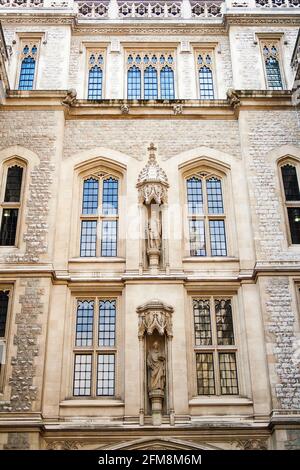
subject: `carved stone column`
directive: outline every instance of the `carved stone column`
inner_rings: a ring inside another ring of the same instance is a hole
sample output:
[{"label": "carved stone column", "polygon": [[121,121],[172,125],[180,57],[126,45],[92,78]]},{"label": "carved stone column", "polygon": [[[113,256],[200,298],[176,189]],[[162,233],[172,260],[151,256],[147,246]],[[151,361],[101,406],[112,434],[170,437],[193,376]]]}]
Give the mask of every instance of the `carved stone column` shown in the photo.
[{"label": "carved stone column", "polygon": [[144,425],[144,408],[148,398],[151,405],[152,425],[159,426],[162,422],[163,412],[168,413],[170,417],[170,423],[174,425],[173,390],[172,359],[172,318],[173,308],[158,300],[152,300],[137,308],[137,312],[139,316],[139,331],[138,331],[140,350],[140,425]]},{"label": "carved stone column", "polygon": [[146,251],[148,259],[148,265],[152,274],[157,274],[158,272],[159,266],[162,261],[162,252],[163,246],[162,242],[164,227],[162,227],[162,220],[161,211],[157,209],[163,204],[167,202],[167,197],[168,181],[165,172],[161,169],[156,160],[155,153],[156,149],[154,144],[150,144],[149,151],[149,161],[139,174],[137,185],[139,196],[139,202],[141,207],[145,206],[147,210],[146,221]]}]

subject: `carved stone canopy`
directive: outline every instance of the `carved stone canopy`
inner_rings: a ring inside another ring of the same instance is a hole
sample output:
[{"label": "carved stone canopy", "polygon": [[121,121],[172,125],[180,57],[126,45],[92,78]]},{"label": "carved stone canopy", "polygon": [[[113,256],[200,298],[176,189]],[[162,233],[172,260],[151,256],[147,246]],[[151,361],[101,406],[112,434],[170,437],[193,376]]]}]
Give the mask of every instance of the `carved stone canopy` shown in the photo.
[{"label": "carved stone canopy", "polygon": [[154,200],[156,204],[161,204],[163,202],[167,202],[167,189],[169,186],[167,176],[163,169],[159,165],[156,160],[155,153],[156,149],[153,143],[151,143],[149,149],[149,158],[148,162],[144,168],[143,168],[138,177],[137,187],[139,191],[139,202],[141,203],[150,204]]},{"label": "carved stone canopy", "polygon": [[154,299],[149,301],[137,308],[137,312],[139,316],[139,320],[138,335],[141,339],[145,334],[152,335],[156,331],[161,335],[165,334],[169,337],[173,337],[172,326],[172,319],[173,307],[170,306],[164,303],[159,300]]}]

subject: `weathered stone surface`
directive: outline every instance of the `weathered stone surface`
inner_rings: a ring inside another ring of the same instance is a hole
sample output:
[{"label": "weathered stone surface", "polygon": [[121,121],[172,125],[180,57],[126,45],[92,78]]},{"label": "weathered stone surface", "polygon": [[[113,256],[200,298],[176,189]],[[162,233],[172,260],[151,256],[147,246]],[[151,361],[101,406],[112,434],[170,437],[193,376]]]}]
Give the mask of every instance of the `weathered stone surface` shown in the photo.
[{"label": "weathered stone surface", "polygon": [[14,433],[8,433],[8,439],[7,444],[4,445],[4,450],[26,450],[30,449],[30,445],[29,440],[28,433],[16,432],[12,432]]}]

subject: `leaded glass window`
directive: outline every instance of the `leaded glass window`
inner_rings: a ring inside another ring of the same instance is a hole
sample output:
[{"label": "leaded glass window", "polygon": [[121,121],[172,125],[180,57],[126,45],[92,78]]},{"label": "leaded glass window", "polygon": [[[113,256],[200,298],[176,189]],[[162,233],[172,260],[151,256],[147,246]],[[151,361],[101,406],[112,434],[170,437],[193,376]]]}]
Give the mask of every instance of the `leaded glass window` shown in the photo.
[{"label": "leaded glass window", "polygon": [[38,43],[28,42],[22,46],[21,60],[19,80],[18,89],[21,90],[31,90],[34,88],[34,84],[36,64],[38,49]]},{"label": "leaded glass window", "polygon": [[18,224],[19,214],[21,207],[22,183],[23,179],[24,167],[18,164],[5,167],[6,177],[4,192],[2,197],[1,210],[0,245],[3,246],[14,246],[16,243],[17,230]]},{"label": "leaded glass window", "polygon": [[83,182],[83,194],[82,199],[81,222],[80,251],[80,257],[113,257],[117,256],[118,250],[118,231],[119,180],[115,177],[107,174],[99,173],[99,177],[95,172],[95,175],[87,177]]},{"label": "leaded glass window", "polygon": [[224,205],[222,189],[222,180],[218,177],[203,173],[189,177],[186,181],[189,242],[190,256],[227,256],[227,250],[225,220]]},{"label": "leaded glass window", "polygon": [[96,51],[88,51],[88,99],[93,100],[97,100],[102,99],[103,87],[103,79],[104,57],[104,52],[95,50]]},{"label": "leaded glass window", "polygon": [[127,54],[127,99],[175,99],[174,67],[174,56],[173,52],[147,51],[133,51]]},{"label": "leaded glass window", "polygon": [[281,174],[283,186],[283,193],[284,197],[288,223],[289,229],[290,240],[292,244],[300,244],[300,197],[297,165],[289,162],[281,165]]},{"label": "leaded glass window", "polygon": [[265,66],[267,85],[268,89],[277,90],[282,90],[283,86],[280,65],[279,48],[279,44],[275,42],[268,42],[263,45],[262,49],[264,62]]},{"label": "leaded glass window", "polygon": [[193,305],[194,333],[194,345],[196,369],[196,373],[197,391],[198,395],[239,395],[237,363],[236,359],[237,351],[234,332],[232,306],[232,299],[224,297],[208,297],[206,298],[193,298]]},{"label": "leaded glass window", "polygon": [[74,353],[74,363],[73,396],[115,396],[115,367],[117,348],[116,326],[117,314],[117,299],[97,298],[77,299]]},{"label": "leaded glass window", "polygon": [[199,95],[200,99],[214,99],[215,97],[214,89],[213,66],[213,51],[207,51],[203,50],[197,52],[196,59],[196,63],[198,72],[199,88]]}]

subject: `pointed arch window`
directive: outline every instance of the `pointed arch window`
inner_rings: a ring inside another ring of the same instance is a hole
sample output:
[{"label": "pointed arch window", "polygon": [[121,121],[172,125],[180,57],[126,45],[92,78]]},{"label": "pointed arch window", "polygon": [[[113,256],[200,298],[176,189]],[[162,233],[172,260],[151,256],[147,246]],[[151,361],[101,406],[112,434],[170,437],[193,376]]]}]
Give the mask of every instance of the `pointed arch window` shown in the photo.
[{"label": "pointed arch window", "polygon": [[283,88],[282,74],[281,71],[280,63],[279,42],[265,42],[262,46],[263,57],[265,66],[266,80],[267,84],[267,88],[273,90],[282,90]]},{"label": "pointed arch window", "polygon": [[103,79],[104,57],[104,52],[96,50],[97,51],[88,51],[88,99],[95,100],[102,99],[103,93]]},{"label": "pointed arch window", "polygon": [[199,93],[200,99],[214,99],[215,97],[214,89],[213,68],[213,51],[198,51],[197,56],[197,64],[199,87]]},{"label": "pointed arch window", "polygon": [[28,42],[22,46],[21,60],[19,80],[18,89],[21,90],[33,90],[34,86],[36,67],[37,56],[38,52],[38,42]]},{"label": "pointed arch window", "polygon": [[4,190],[1,196],[1,216],[0,239],[0,246],[15,246],[17,242],[17,232],[20,215],[22,200],[22,191],[25,166],[17,161],[12,162],[8,163],[4,166]]},{"label": "pointed arch window", "polygon": [[284,196],[285,203],[285,207],[289,228],[289,237],[292,244],[300,244],[300,195],[299,188],[298,169],[298,165],[292,161],[285,161],[280,167]]},{"label": "pointed arch window", "polygon": [[175,99],[174,69],[174,56],[173,52],[149,51],[134,51],[127,54],[127,95],[128,99]]},{"label": "pointed arch window", "polygon": [[80,257],[116,257],[118,252],[118,244],[119,194],[119,179],[112,175],[100,173],[99,175],[95,174],[84,179],[83,184],[83,192],[82,201],[81,220]]},{"label": "pointed arch window", "polygon": [[190,256],[227,256],[226,230],[225,225],[225,217],[222,186],[222,179],[207,173],[200,173],[192,176],[186,179],[187,208],[188,216],[188,224],[190,251]]}]

